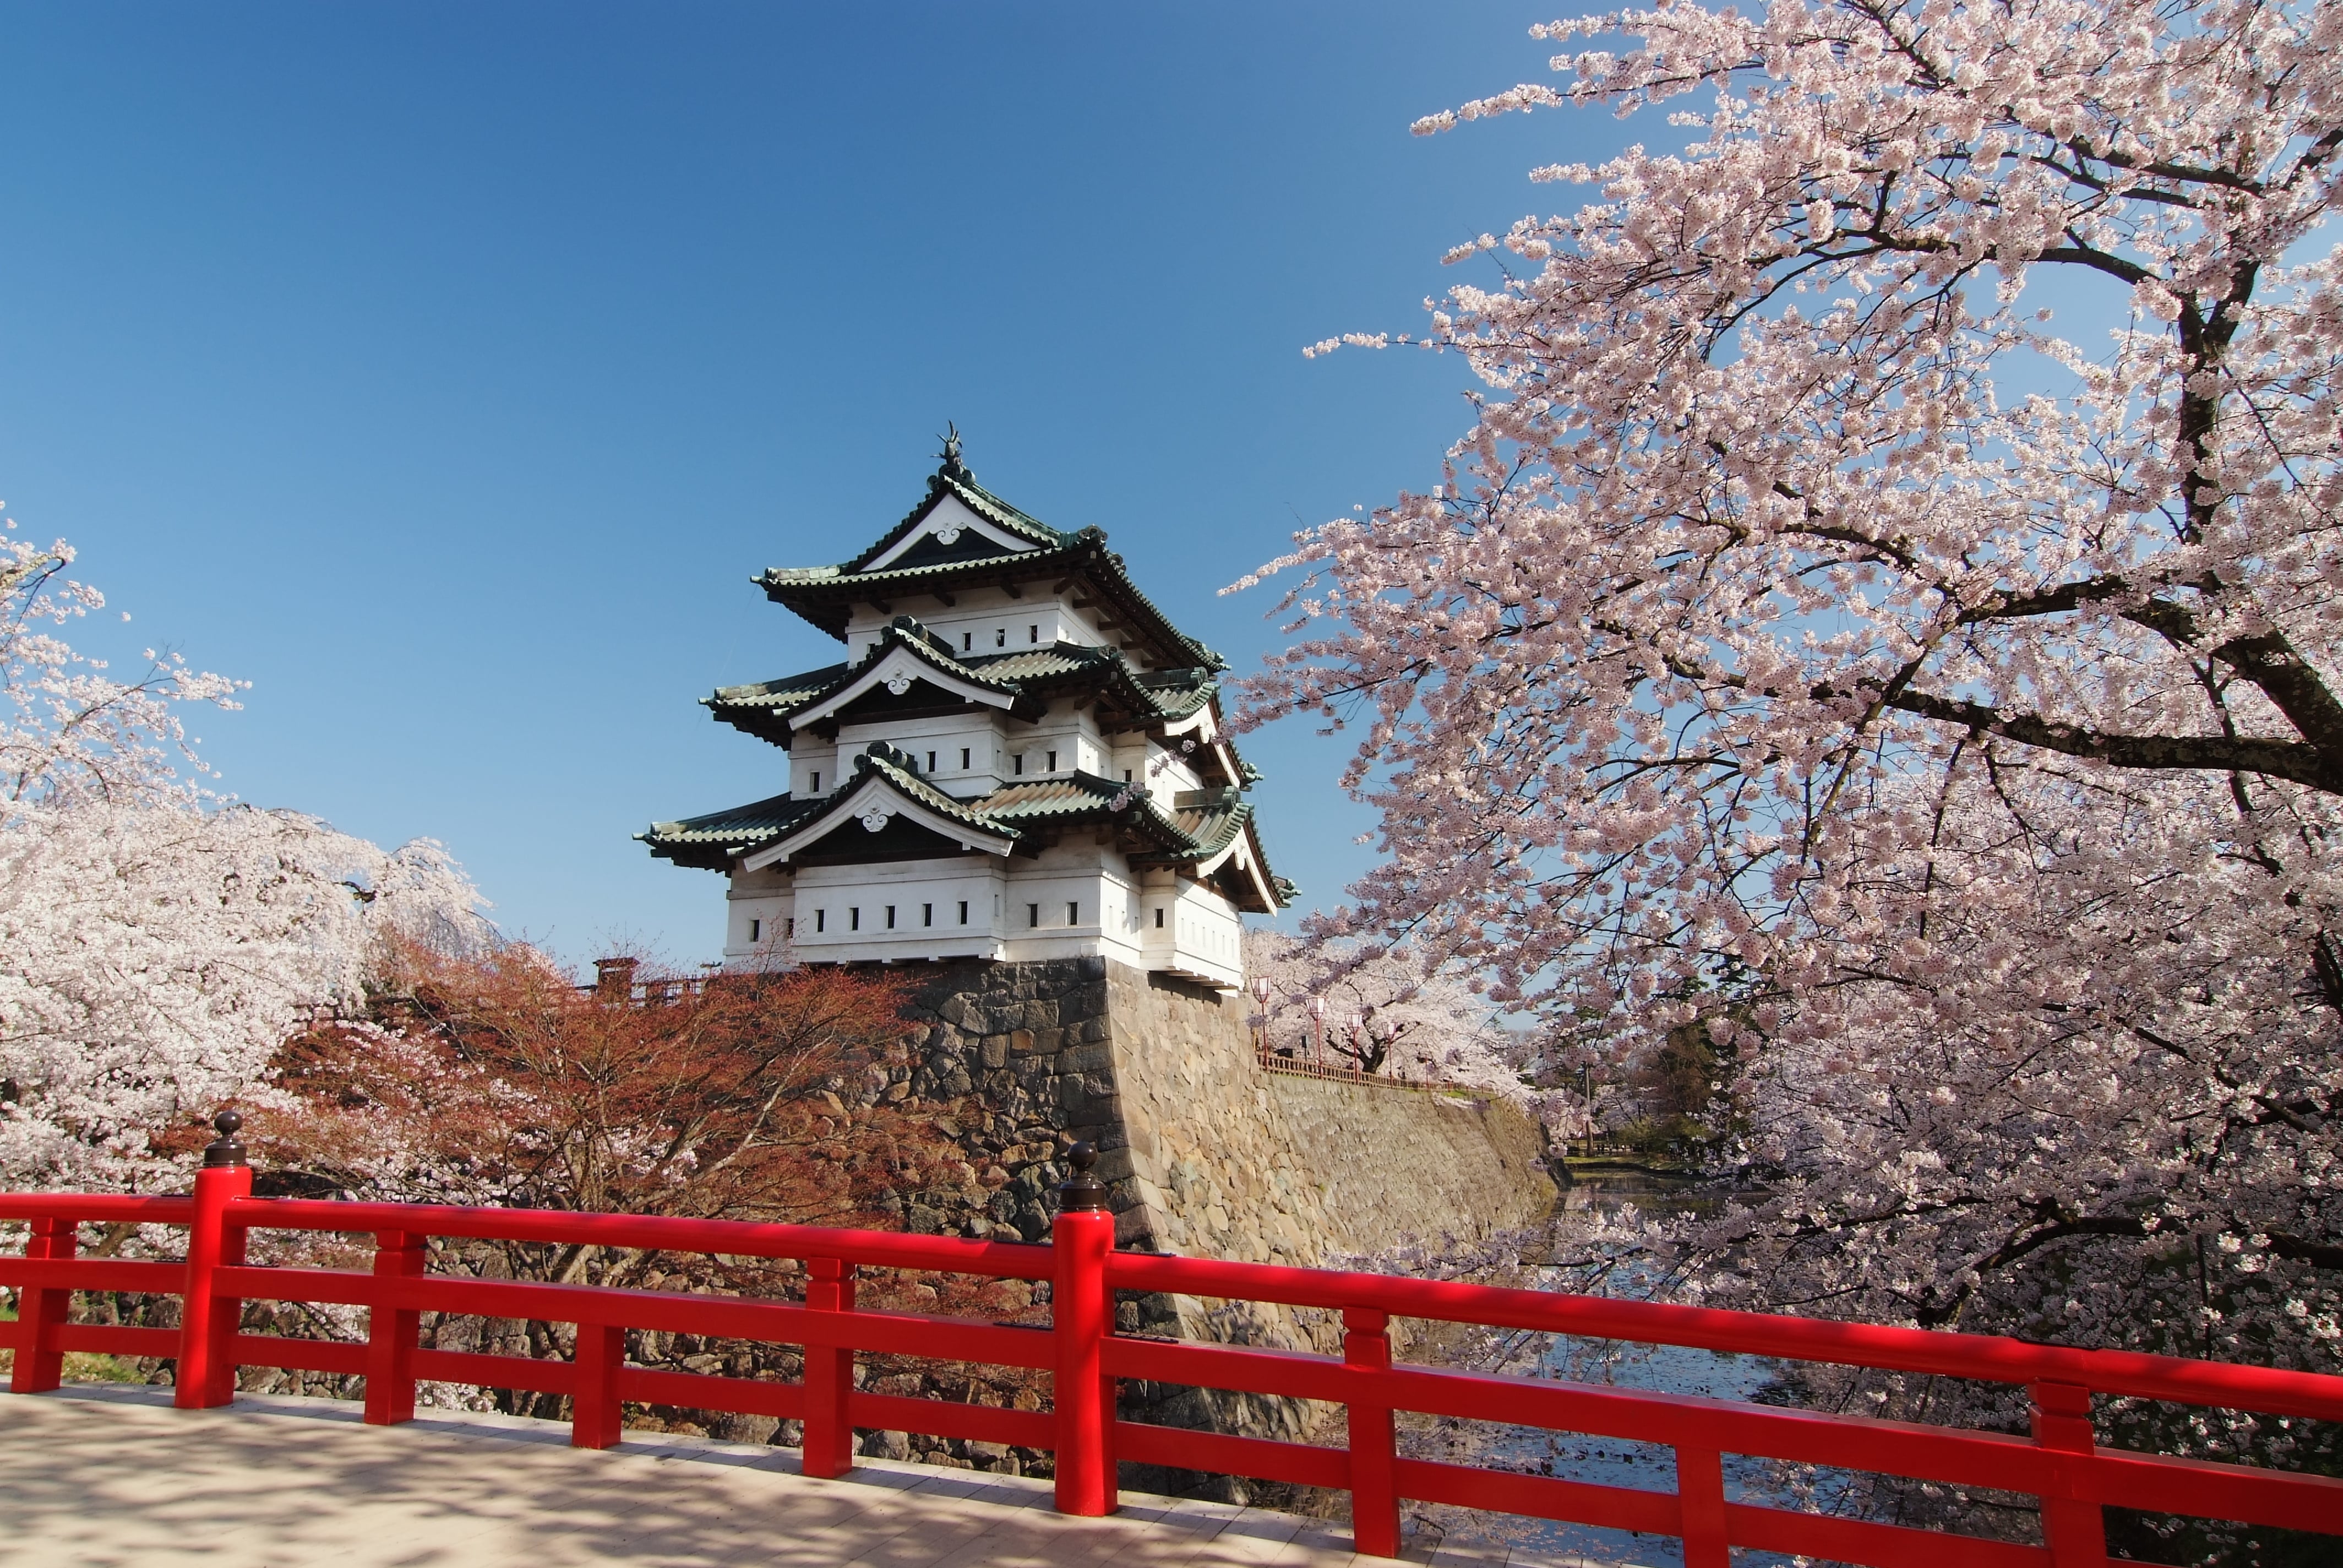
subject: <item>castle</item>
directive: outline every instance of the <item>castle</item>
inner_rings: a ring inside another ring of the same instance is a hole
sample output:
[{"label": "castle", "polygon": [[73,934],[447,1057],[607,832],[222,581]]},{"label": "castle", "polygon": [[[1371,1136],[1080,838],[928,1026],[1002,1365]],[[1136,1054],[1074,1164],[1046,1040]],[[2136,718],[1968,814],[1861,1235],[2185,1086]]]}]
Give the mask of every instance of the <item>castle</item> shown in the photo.
[{"label": "castle", "polygon": [[658,857],[728,875],[727,961],[852,963],[971,959],[1020,963],[1090,956],[1225,991],[1242,986],[1242,916],[1283,908],[1294,890],[1270,871],[1245,792],[1258,777],[1222,734],[1216,678],[1227,662],[1176,628],[1134,584],[1099,528],[1061,533],[976,485],[953,436],[918,507],[843,565],[770,569],[756,579],[769,598],[845,644],[843,661],[778,679],[720,689],[702,700],[719,719],[787,751],[788,789],[750,804],[654,826],[639,837]]},{"label": "castle", "polygon": [[[769,597],[845,644],[842,661],[786,678],[721,689],[703,700],[718,719],[786,750],[788,789],[749,805],[655,826],[640,836],[657,856],[729,878],[728,963],[924,963],[907,1007],[911,1052],[862,1089],[863,1104],[896,1100],[956,1130],[967,1182],[900,1199],[903,1230],[1039,1240],[1048,1236],[1062,1147],[1080,1139],[1098,1145],[1119,1247],[1318,1267],[1332,1255],[1528,1223],[1554,1201],[1535,1127],[1503,1102],[1264,1070],[1247,1024],[1241,919],[1276,910],[1294,896],[1264,859],[1247,792],[1256,777],[1222,734],[1216,689],[1225,661],[1176,628],[1136,587],[1099,528],[1061,533],[977,486],[951,438],[919,506],[843,565],[769,570],[757,580]],[[1320,1314],[1152,1294],[1134,1305],[1142,1332],[1340,1352],[1341,1324]],[[1126,1415],[1298,1440],[1307,1436],[1303,1402],[1126,1382]]]}]

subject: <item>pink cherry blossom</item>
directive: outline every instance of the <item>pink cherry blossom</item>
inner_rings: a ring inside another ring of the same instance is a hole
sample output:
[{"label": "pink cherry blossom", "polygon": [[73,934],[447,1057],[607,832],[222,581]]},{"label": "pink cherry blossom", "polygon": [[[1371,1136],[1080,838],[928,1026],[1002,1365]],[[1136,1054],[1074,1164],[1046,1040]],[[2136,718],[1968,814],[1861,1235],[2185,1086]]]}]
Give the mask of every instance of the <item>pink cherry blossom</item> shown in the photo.
[{"label": "pink cherry blossom", "polygon": [[[2331,228],[2343,133],[2343,7],[2322,4],[1775,0],[1753,13],[1682,4],[1540,28],[1552,40],[1625,33],[1629,47],[1557,59],[1565,85],[1516,88],[1422,122],[1425,132],[1529,107],[1669,108],[1685,141],[1538,176],[1591,187],[1586,204],[1459,253],[1507,258],[1505,276],[1450,290],[1427,340],[1466,357],[1483,387],[1436,488],[1309,531],[1263,571],[1298,577],[1282,605],[1304,637],[1251,685],[1251,719],[1310,713],[1357,734],[1348,784],[1381,812],[1383,859],[1319,934],[1393,943],[1488,980],[1494,999],[1630,1058],[1696,1020],[1721,1047],[1713,1153],[1766,1195],[1674,1231],[1689,1290],[1714,1299],[2338,1370],[2337,1095],[2343,1091],[2343,694],[2342,437],[2343,265]],[[2036,286],[2053,275],[2112,327],[2061,336]]]}]

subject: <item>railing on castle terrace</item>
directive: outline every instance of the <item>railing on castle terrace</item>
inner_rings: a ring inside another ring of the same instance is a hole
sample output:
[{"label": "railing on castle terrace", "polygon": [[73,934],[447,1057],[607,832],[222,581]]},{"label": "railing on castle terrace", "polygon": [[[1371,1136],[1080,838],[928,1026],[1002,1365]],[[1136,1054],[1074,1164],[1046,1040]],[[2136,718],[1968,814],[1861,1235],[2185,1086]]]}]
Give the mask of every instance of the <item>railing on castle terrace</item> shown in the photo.
[{"label": "railing on castle terrace", "polygon": [[[230,1112],[188,1197],[0,1194],[0,1219],[31,1224],[23,1257],[0,1259],[0,1284],[19,1291],[19,1320],[0,1326],[19,1394],[57,1388],[65,1352],[176,1359],[175,1402],[188,1409],[229,1404],[242,1365],[363,1376],[367,1422],[410,1420],[418,1379],[568,1396],[578,1447],[612,1446],[628,1402],[802,1421],[804,1473],[831,1478],[850,1468],[854,1429],[900,1431],[1054,1450],[1056,1505],[1071,1514],[1102,1515],[1117,1507],[1117,1462],[1136,1462],[1349,1491],[1359,1552],[1395,1556],[1404,1499],[1681,1537],[1686,1568],[1727,1568],[1735,1546],[1859,1564],[2066,1568],[2105,1563],[2104,1507],[2343,1534],[2343,1481],[2097,1445],[2092,1422],[2095,1395],[2343,1421],[2343,1378],[1935,1332],[1428,1281],[1119,1251],[1088,1147],[1078,1147],[1050,1245],[618,1214],[255,1198]],[[1392,1318],[1428,1320],[2023,1385],[2031,1398],[2031,1437],[1537,1378],[1476,1374],[1393,1362],[1387,1329]],[[802,1302],[447,1277],[426,1270],[429,1237],[487,1239],[801,1260],[810,1279]],[[2039,1497],[2044,1545],[2033,1546],[1730,1500],[1721,1463],[1728,1452]],[[1403,1457],[1394,1448],[1395,1412],[1631,1440],[1674,1449],[1674,1490],[1640,1489]],[[1342,1356],[1153,1339],[1115,1332],[1113,1292],[1172,1292],[1341,1312]],[[1118,1379],[1328,1402],[1346,1409],[1347,1442],[1334,1447],[1180,1430],[1117,1418]],[[1053,1322],[1046,1329],[857,1309],[855,1274],[864,1266],[1049,1282]],[[868,1351],[1049,1372],[1055,1398],[1046,1412],[867,1392],[854,1387],[854,1359]],[[628,1331],[666,1331],[803,1346],[802,1381],[787,1382],[645,1370],[626,1362]],[[417,1342],[424,1311],[575,1324],[572,1361],[431,1351]],[[255,1230],[375,1234],[372,1271],[246,1265],[246,1238]],[[241,1332],[246,1301],[352,1304],[369,1310],[363,1343]],[[183,1262],[77,1257],[77,1229],[93,1222],[184,1229]],[[74,1292],[143,1292],[180,1298],[178,1329],[73,1322]]]},{"label": "railing on castle terrace", "polygon": [[1434,1081],[1411,1080],[1403,1074],[1369,1071],[1355,1061],[1335,1063],[1257,1045],[1255,1051],[1258,1065],[1265,1070],[1344,1083],[1375,1086],[1425,1089],[1442,1087]]}]

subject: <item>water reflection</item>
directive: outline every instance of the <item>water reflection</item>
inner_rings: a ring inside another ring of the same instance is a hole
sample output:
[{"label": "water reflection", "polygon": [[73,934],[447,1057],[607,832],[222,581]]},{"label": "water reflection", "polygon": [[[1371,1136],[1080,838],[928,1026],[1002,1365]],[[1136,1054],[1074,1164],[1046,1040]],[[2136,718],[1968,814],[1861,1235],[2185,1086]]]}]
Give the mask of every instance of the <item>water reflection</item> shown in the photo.
[{"label": "water reflection", "polygon": [[[1777,1382],[1780,1369],[1773,1358],[1552,1336],[1536,1361],[1539,1375],[1635,1390],[1730,1399],[1756,1398]],[[1503,1428],[1489,1457],[1506,1466],[1574,1481],[1664,1492],[1674,1490],[1674,1452],[1666,1446],[1528,1428]],[[1629,1208],[1645,1218],[1714,1210],[1723,1199],[1683,1177],[1623,1169],[1583,1173],[1563,1193],[1564,1214],[1622,1216]],[[1594,1564],[1635,1564],[1668,1568],[1683,1563],[1677,1540],[1584,1525],[1521,1520],[1502,1530],[1504,1538],[1521,1551],[1569,1562],[1574,1554]],[[1792,1505],[1771,1463],[1727,1454],[1724,1462],[1728,1499],[1784,1506]],[[1735,1553],[1735,1568],[1774,1568],[1793,1560],[1775,1554],[1741,1550]],[[1641,1295],[1644,1281],[1614,1278],[1609,1294]]]}]

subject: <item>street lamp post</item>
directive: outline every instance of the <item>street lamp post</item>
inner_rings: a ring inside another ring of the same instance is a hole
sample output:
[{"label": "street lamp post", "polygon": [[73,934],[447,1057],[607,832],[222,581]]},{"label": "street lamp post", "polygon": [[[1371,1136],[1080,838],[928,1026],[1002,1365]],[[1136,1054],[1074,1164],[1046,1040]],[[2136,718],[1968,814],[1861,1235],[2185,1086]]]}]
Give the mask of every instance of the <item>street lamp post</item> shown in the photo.
[{"label": "street lamp post", "polygon": [[1324,1064],[1324,1018],[1327,1006],[1322,996],[1313,995],[1307,1000],[1306,1008],[1312,1022],[1313,1058],[1322,1068]]},{"label": "street lamp post", "polygon": [[1266,1058],[1269,1053],[1270,1046],[1267,1037],[1268,1007],[1272,987],[1268,976],[1262,975],[1254,977],[1251,988],[1258,1004],[1254,1017],[1257,1055]]}]

